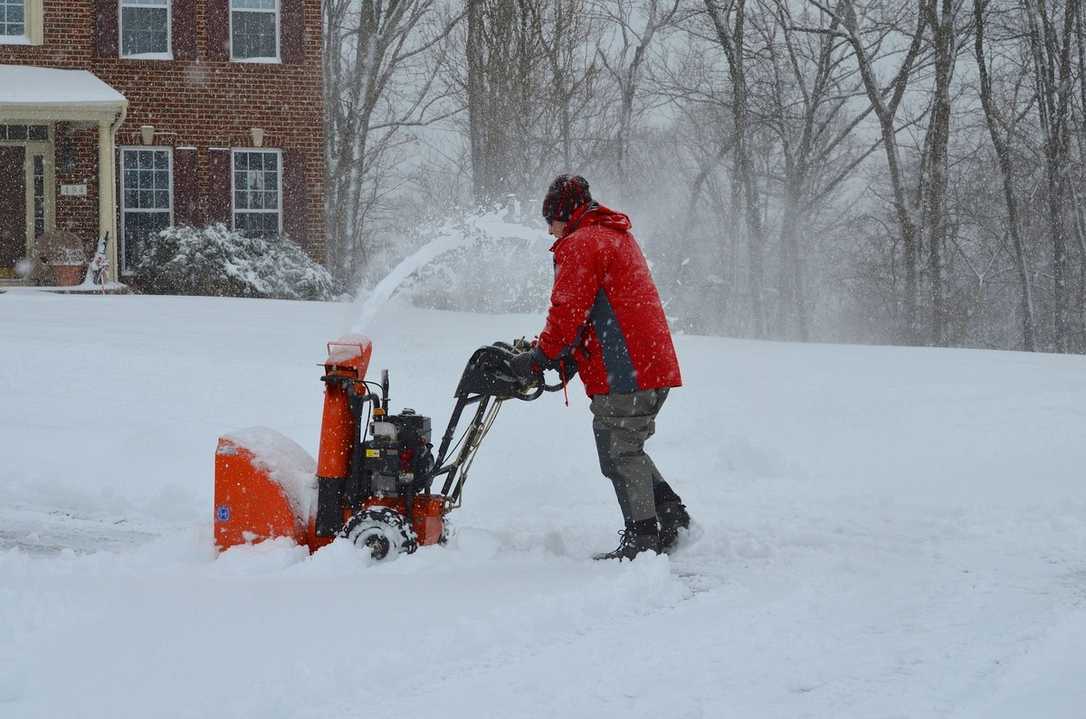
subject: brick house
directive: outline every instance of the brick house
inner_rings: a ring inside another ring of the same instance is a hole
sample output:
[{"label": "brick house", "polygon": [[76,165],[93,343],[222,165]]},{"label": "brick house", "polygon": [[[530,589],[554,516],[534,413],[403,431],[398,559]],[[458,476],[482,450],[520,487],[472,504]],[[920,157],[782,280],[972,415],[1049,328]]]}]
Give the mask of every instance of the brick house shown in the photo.
[{"label": "brick house", "polygon": [[0,0],[0,277],[11,275],[17,259],[33,255],[36,237],[53,228],[72,230],[90,246],[108,232],[113,277],[123,279],[146,241],[166,225],[222,223],[242,231],[265,235],[287,234],[320,260],[324,249],[324,170],[322,109],[321,0]]}]

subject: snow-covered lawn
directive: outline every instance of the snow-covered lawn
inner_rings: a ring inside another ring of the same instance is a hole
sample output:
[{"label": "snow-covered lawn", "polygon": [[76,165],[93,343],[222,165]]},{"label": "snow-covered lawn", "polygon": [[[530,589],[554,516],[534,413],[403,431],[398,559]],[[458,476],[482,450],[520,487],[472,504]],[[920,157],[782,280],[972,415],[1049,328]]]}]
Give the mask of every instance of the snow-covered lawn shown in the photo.
[{"label": "snow-covered lawn", "polygon": [[[274,427],[315,454],[320,418],[323,345],[356,322],[351,305],[127,296],[79,297],[15,290],[0,295],[0,718],[73,717],[465,717],[704,718],[1083,717],[1086,705],[1086,358],[989,352],[763,343],[699,337],[677,338],[687,387],[672,394],[649,449],[687,502],[702,535],[673,556],[621,564],[592,563],[590,552],[614,547],[620,520],[608,483],[598,474],[586,401],[577,383],[567,409],[558,396],[505,407],[475,464],[453,544],[373,567],[338,542],[312,557],[284,542],[239,548],[216,559],[210,536],[213,451],[218,434],[254,425]],[[539,331],[541,317],[443,313],[392,306],[379,312],[369,330],[376,349],[371,369],[391,368],[393,406],[416,408],[443,430],[462,366],[475,346]]]}]

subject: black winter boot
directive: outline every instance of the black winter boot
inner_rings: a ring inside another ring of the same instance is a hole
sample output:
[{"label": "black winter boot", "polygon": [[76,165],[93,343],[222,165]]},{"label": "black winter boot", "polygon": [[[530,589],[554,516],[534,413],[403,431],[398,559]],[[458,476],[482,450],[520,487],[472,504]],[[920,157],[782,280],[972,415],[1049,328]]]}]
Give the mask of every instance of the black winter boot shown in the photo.
[{"label": "black winter boot", "polygon": [[660,551],[667,553],[673,548],[677,540],[680,529],[688,529],[690,525],[690,517],[684,505],[678,500],[657,505],[657,510],[660,526],[659,530],[660,546]]},{"label": "black winter boot", "polygon": [[623,560],[623,559],[632,560],[640,553],[650,551],[658,555],[661,550],[660,534],[654,519],[634,522],[628,525],[625,530],[619,532],[621,539],[619,546],[611,552],[592,555],[594,560],[612,559]]}]

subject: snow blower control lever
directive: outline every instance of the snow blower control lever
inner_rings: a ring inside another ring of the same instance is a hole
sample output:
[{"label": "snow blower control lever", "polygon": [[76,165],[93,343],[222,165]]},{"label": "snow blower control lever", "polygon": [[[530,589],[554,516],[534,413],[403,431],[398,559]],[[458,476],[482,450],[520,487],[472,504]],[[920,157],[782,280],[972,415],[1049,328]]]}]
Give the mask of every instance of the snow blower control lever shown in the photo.
[{"label": "snow blower control lever", "polygon": [[[547,391],[561,391],[563,384],[547,385],[540,379],[524,381],[511,372],[510,359],[531,347],[522,340],[481,347],[471,355],[455,392],[456,403],[435,458],[431,441],[432,420],[406,408],[396,415],[390,414],[388,370],[383,370],[380,385],[364,379],[373,347],[365,337],[350,337],[328,344],[328,358],[324,364],[325,397],[315,484],[282,466],[285,457],[297,459],[304,451],[290,440],[270,430],[251,430],[221,437],[216,455],[215,498],[215,536],[219,549],[278,536],[290,536],[313,551],[343,535],[377,560],[416,550],[418,546],[444,542],[449,534],[445,516],[460,504],[469,469],[504,400],[533,401]],[[475,408],[466,427],[456,440],[462,418],[469,406]],[[432,488],[438,478],[444,478],[439,493]]]}]

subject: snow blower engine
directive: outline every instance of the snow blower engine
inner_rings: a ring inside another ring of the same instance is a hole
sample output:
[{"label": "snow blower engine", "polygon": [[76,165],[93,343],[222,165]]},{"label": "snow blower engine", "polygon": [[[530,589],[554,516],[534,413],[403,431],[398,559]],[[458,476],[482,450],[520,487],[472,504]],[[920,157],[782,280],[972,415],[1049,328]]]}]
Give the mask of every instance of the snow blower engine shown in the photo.
[{"label": "snow blower engine", "polygon": [[[454,394],[456,403],[435,457],[431,440],[431,419],[405,408],[398,414],[390,414],[389,373],[383,369],[380,384],[365,379],[373,347],[367,337],[351,336],[330,343],[322,377],[325,393],[318,457],[315,462],[297,443],[273,430],[255,427],[219,438],[215,461],[214,536],[219,549],[281,537],[290,537],[313,552],[339,536],[347,538],[377,561],[415,551],[420,546],[444,542],[448,536],[447,514],[459,506],[469,469],[504,400],[532,401],[547,391],[562,390],[562,384],[548,385],[541,380],[520,381],[510,369],[510,359],[531,347],[524,340],[481,347],[472,354]],[[455,438],[464,413],[473,406],[471,418],[459,439]]]}]

